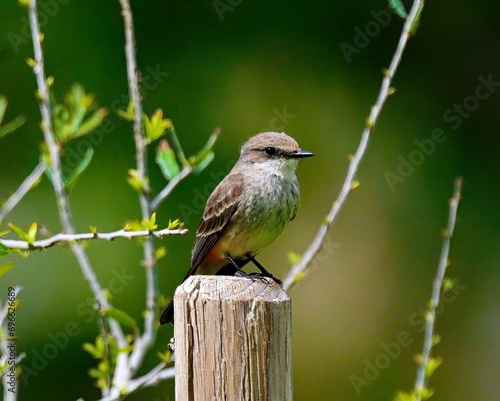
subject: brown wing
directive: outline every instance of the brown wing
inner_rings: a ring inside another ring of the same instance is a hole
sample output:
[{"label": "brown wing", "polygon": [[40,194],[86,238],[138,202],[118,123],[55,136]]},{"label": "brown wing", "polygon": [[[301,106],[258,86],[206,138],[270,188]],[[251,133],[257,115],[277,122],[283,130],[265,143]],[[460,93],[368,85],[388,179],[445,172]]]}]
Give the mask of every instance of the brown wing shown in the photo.
[{"label": "brown wing", "polygon": [[196,237],[192,252],[191,267],[185,278],[195,273],[198,268],[205,258],[210,252],[219,238],[223,233],[230,219],[237,209],[243,189],[243,176],[239,173],[228,175],[215,189],[209,198],[206,205],[202,220],[196,234]]}]

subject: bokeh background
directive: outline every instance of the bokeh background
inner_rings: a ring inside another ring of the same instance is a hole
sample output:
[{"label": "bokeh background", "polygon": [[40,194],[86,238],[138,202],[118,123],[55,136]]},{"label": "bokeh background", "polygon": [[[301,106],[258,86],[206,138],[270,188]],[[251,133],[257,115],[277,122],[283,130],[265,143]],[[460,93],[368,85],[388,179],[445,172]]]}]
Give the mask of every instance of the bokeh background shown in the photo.
[{"label": "bokeh background", "polygon": [[[361,186],[351,194],[311,275],[292,291],[294,400],[390,400],[397,390],[411,389],[415,376],[414,354],[420,350],[422,339],[421,324],[413,319],[429,297],[441,246],[440,230],[445,227],[454,177],[463,175],[465,184],[448,275],[458,281],[457,290],[438,317],[437,332],[444,338],[434,353],[445,360],[431,381],[436,400],[499,400],[500,386],[499,230],[498,217],[499,85],[492,86],[489,98],[474,104],[473,96],[482,76],[500,82],[499,2],[447,1],[427,3],[418,33],[410,42],[394,82],[397,91],[386,104],[358,174]],[[302,162],[298,172],[302,191],[302,207],[296,219],[258,259],[278,276],[284,276],[289,268],[288,251],[304,252],[341,187],[347,168],[347,155],[355,150],[369,110],[396,45],[403,21],[394,14],[377,35],[374,13],[388,8],[385,1],[327,2],[225,0],[180,2],[143,0],[132,2],[135,18],[139,66],[145,76],[156,70],[156,86],[145,94],[144,107],[149,114],[159,106],[173,120],[187,155],[199,150],[215,126],[223,128],[213,163],[201,174],[185,180],[158,212],[161,223],[180,217],[191,231],[187,236],[163,239],[170,253],[160,264],[161,292],[170,297],[189,264],[191,243],[202,211],[199,206],[236,159],[241,143],[260,130],[284,130],[317,156]],[[68,251],[57,247],[25,259],[15,258],[16,267],[0,279],[0,293],[3,299],[9,285],[23,286],[18,313],[18,350],[26,352],[25,371],[30,373],[20,383],[20,400],[97,399],[99,393],[86,371],[96,363],[80,346],[97,335],[97,322],[90,318],[91,296],[76,261]],[[60,98],[76,81],[95,94],[100,104],[114,111],[127,103],[123,29],[118,2],[95,0],[46,0],[43,27],[47,74],[55,76],[55,92]],[[7,121],[22,113],[29,120],[21,129],[0,141],[0,199],[5,199],[36,165],[41,141],[34,75],[24,62],[32,53],[25,10],[12,0],[0,1],[0,92],[9,98]],[[126,184],[127,169],[135,167],[131,126],[110,112],[111,129],[95,147],[95,157],[71,196],[77,228],[85,232],[91,223],[103,231],[119,229],[126,220],[140,217],[136,193]],[[112,243],[91,243],[87,250],[104,287],[119,275],[123,285],[114,292],[114,304],[140,320],[144,302],[144,278],[139,262],[142,250],[134,241],[118,240]],[[56,233],[60,230],[52,189],[46,178],[5,220],[26,228],[34,220]],[[417,147],[415,141],[429,138],[437,127],[447,136],[413,171],[390,188],[386,172],[398,174],[398,167]],[[407,332],[412,342],[375,377],[366,377],[365,367],[383,353],[383,344],[394,342],[402,332]],[[129,398],[133,400],[173,400],[173,380]],[[162,328],[143,370],[153,367],[171,335],[171,328]],[[367,41],[346,59],[341,44],[355,46],[355,36],[369,27],[374,29]],[[457,120],[447,121],[443,114],[466,101],[475,107]],[[157,192],[166,184],[151,156],[151,184]],[[52,359],[40,363],[38,356],[59,338],[60,346]],[[69,322],[75,322],[78,334],[61,340]],[[356,390],[352,383],[354,376],[368,380]]]}]

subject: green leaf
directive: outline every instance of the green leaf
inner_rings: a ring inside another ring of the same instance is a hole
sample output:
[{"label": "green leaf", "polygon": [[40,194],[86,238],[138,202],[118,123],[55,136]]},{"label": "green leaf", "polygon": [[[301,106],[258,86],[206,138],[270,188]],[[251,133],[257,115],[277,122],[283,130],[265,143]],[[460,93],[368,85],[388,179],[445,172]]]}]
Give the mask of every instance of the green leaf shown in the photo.
[{"label": "green leaf", "polygon": [[[17,116],[14,120],[10,122],[0,126],[0,138],[12,132],[18,128],[23,124],[24,124],[26,120],[24,116]],[[8,103],[6,97],[0,94],[0,124],[2,123]]]},{"label": "green leaf", "polygon": [[123,228],[126,231],[142,231],[143,229],[143,227],[140,221],[136,220],[128,220],[130,221],[126,221]]},{"label": "green leaf", "polygon": [[65,143],[70,140],[80,137],[89,133],[100,125],[107,113],[106,109],[96,109],[95,95],[90,93],[86,93],[82,85],[78,84],[74,84],[71,88],[70,92],[64,97],[64,103],[57,103],[52,93],[51,100],[54,105],[52,111],[55,134],[61,143]]},{"label": "green leaf", "polygon": [[173,178],[179,174],[180,170],[179,164],[177,162],[175,154],[173,150],[169,145],[168,140],[161,140],[157,149],[156,157],[155,161],[159,166],[165,178],[169,181]]},{"label": "green leaf", "polygon": [[82,348],[86,351],[94,358],[99,359],[103,357],[104,355],[103,350],[93,344],[89,343],[84,343],[82,347]]},{"label": "green leaf", "polygon": [[143,192],[145,189],[147,185],[147,179],[145,180],[141,179],[140,175],[138,171],[134,169],[129,169],[128,172],[129,176],[127,179],[127,181],[132,188],[136,191],[139,192]]},{"label": "green leaf", "polygon": [[169,119],[164,119],[162,110],[158,108],[155,111],[151,118],[151,120],[145,113],[143,116],[146,137],[149,144],[150,143],[162,136],[165,130],[169,129],[173,127],[172,121]]},{"label": "green leaf", "polygon": [[203,158],[197,160],[196,162],[196,166],[193,172],[196,174],[198,174],[204,170],[214,159],[215,155],[213,151],[209,151],[211,152],[206,153]]},{"label": "green leaf", "polygon": [[420,2],[419,8],[417,11],[416,17],[414,21],[409,30],[409,34],[412,35],[416,34],[417,31],[420,24],[421,14],[424,6],[424,2],[422,2],[421,4]]},{"label": "green leaf", "polygon": [[0,95],[0,125],[2,121],[7,107],[8,102],[6,97],[2,95]]},{"label": "green leaf", "polygon": [[157,262],[163,258],[167,255],[167,249],[164,247],[160,247],[156,249],[154,253],[154,258],[156,262]]},{"label": "green leaf", "polygon": [[29,252],[24,252],[19,249],[13,249],[9,248],[4,245],[0,243],[0,257],[5,257],[9,255],[17,255],[21,256],[25,258],[29,255]]},{"label": "green leaf", "polygon": [[400,0],[389,0],[389,5],[392,10],[400,17],[404,19],[406,19],[408,15],[406,11],[404,6]]},{"label": "green leaf", "polygon": [[144,229],[146,229],[150,231],[153,231],[157,229],[156,218],[156,212],[154,212],[149,220],[143,220],[141,223]]},{"label": "green leaf", "polygon": [[415,399],[414,392],[410,393],[399,391],[395,396],[393,399],[395,401],[414,401]]},{"label": "green leaf", "polygon": [[80,163],[73,171],[69,177],[65,179],[65,183],[64,188],[69,194],[74,187],[79,177],[85,170],[89,165],[93,157],[94,152],[93,148],[88,148],[85,154]]},{"label": "green leaf", "polygon": [[93,113],[77,128],[72,136],[72,139],[80,137],[86,135],[91,132],[99,126],[102,122],[104,118],[108,115],[108,111],[104,108],[100,108]]},{"label": "green leaf", "polygon": [[430,358],[429,358],[425,367],[425,374],[427,378],[430,378],[438,367],[442,364],[443,361],[442,358],[432,357]]},{"label": "green leaf", "polygon": [[17,226],[12,223],[8,223],[8,225],[18,236],[21,240],[26,242],[30,243],[30,238],[28,234],[24,232],[21,228]]},{"label": "green leaf", "polygon": [[1,265],[0,266],[0,278],[13,268],[14,264],[13,262],[7,262]]},{"label": "green leaf", "polygon": [[216,142],[220,133],[220,129],[216,129],[209,138],[207,142],[201,150],[194,156],[190,157],[188,161],[190,165],[194,167],[194,172],[199,173],[213,160],[215,156],[212,149]]},{"label": "green leaf", "polygon": [[38,229],[37,223],[35,222],[34,221],[28,230],[27,235],[28,233],[29,243],[31,244],[36,241],[36,236]]},{"label": "green leaf", "polygon": [[133,121],[134,119],[134,105],[132,100],[130,100],[126,111],[119,110],[116,112],[118,116],[128,121]]},{"label": "green leaf", "polygon": [[169,220],[168,226],[168,230],[172,230],[175,229],[181,225],[181,221],[178,219],[173,220],[175,221]]},{"label": "green leaf", "polygon": [[4,245],[0,243],[0,257],[4,257],[9,255],[10,254],[9,249]]},{"label": "green leaf", "polygon": [[164,353],[158,352],[157,353],[158,358],[163,362],[165,363],[169,363],[171,359],[171,352],[168,350],[167,349]]},{"label": "green leaf", "polygon": [[104,315],[126,326],[131,327],[136,327],[137,323],[135,319],[134,319],[124,311],[114,308],[111,308],[107,309],[103,309],[102,311]]},{"label": "green leaf", "polygon": [[189,162],[187,160],[185,156],[181,145],[176,133],[175,128],[173,125],[169,130],[171,138],[170,137],[170,142],[182,166],[189,166]]},{"label": "green leaf", "polygon": [[26,122],[26,118],[23,116],[18,116],[12,121],[2,126],[0,126],[0,138],[12,132],[18,128]]}]

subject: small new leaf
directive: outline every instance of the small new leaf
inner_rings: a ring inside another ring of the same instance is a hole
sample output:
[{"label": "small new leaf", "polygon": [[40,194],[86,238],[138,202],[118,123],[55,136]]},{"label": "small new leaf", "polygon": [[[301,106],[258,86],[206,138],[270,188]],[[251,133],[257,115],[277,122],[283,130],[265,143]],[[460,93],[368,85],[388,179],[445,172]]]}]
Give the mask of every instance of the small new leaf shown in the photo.
[{"label": "small new leaf", "polygon": [[180,226],[181,224],[180,220],[178,219],[173,220],[175,221],[169,220],[168,226],[168,230],[173,230]]},{"label": "small new leaf", "polygon": [[0,266],[0,278],[13,268],[14,264],[13,262],[7,262],[1,265]]},{"label": "small new leaf", "polygon": [[89,165],[93,157],[94,152],[93,148],[88,148],[84,156],[77,167],[73,171],[69,177],[65,180],[64,187],[69,194],[75,186],[77,181],[80,176],[86,169]]},{"label": "small new leaf", "polygon": [[35,242],[38,229],[38,226],[36,222],[35,222],[29,227],[28,232],[29,243],[31,244],[34,242]]},{"label": "small new leaf", "polygon": [[26,242],[31,243],[30,240],[29,234],[24,232],[21,228],[17,226],[12,223],[8,223],[8,225],[18,236],[21,240]]},{"label": "small new leaf", "polygon": [[417,31],[420,24],[421,14],[424,6],[424,2],[421,2],[417,11],[417,13],[414,21],[409,30],[409,34],[411,35],[415,35]]},{"label": "small new leaf", "polygon": [[440,366],[443,361],[442,358],[436,358],[430,357],[425,367],[425,374],[427,378],[430,378],[438,367]]},{"label": "small new leaf", "polygon": [[398,392],[393,399],[395,401],[414,401],[415,399],[413,392],[411,393],[404,392],[400,391],[398,391]]},{"label": "small new leaf", "polygon": [[204,146],[196,155],[189,158],[188,163],[194,167],[194,172],[199,173],[205,169],[215,157],[214,153],[212,149],[216,142],[220,133],[220,129],[216,129],[211,135]]},{"label": "small new leaf", "polygon": [[392,10],[400,17],[404,19],[406,19],[408,15],[406,11],[404,6],[400,0],[389,0],[389,5]]},{"label": "small new leaf", "polygon": [[82,347],[82,348],[90,354],[93,358],[98,359],[102,358],[104,355],[104,351],[105,350],[101,349],[93,344],[89,343],[84,343]]},{"label": "small new leaf", "polygon": [[291,251],[290,253],[289,251],[287,255],[289,263],[293,266],[297,264],[301,259],[302,255],[298,253]]},{"label": "small new leaf", "polygon": [[128,105],[126,111],[119,110],[117,111],[117,115],[124,119],[128,121],[133,121],[134,119],[134,105],[132,100],[131,99]]},{"label": "small new leaf", "polygon": [[165,178],[169,181],[173,178],[179,174],[180,170],[179,164],[177,162],[175,154],[173,150],[169,145],[168,140],[161,140],[157,149],[156,157],[155,161],[159,166]]},{"label": "small new leaf", "polygon": [[129,176],[127,179],[127,181],[135,191],[139,192],[143,192],[147,186],[147,180],[145,181],[142,179],[138,171],[134,169],[129,169],[128,172]]},{"label": "small new leaf", "polygon": [[171,352],[168,350],[163,353],[159,352],[158,351],[157,355],[160,360],[165,363],[169,363],[171,356]]},{"label": "small new leaf", "polygon": [[[25,123],[26,119],[24,116],[18,116],[12,121],[3,125],[0,125],[0,138],[12,132],[18,128]],[[6,98],[0,95],[0,124],[2,123],[8,103]]]},{"label": "small new leaf", "polygon": [[130,221],[126,221],[123,228],[126,231],[142,231],[143,229],[143,227],[140,221],[136,220],[128,220]]},{"label": "small new leaf", "polygon": [[103,309],[102,312],[104,315],[128,327],[132,328],[137,326],[137,321],[125,312],[121,310],[114,308],[110,308],[108,309]]},{"label": "small new leaf", "polygon": [[156,249],[154,253],[154,258],[156,262],[157,262],[163,258],[167,255],[167,249],[164,247],[160,247]]},{"label": "small new leaf", "polygon": [[156,212],[154,212],[149,220],[143,220],[141,223],[143,228],[148,230],[149,231],[153,231],[157,229],[156,218]]},{"label": "small new leaf", "polygon": [[169,119],[164,119],[162,110],[158,108],[151,117],[151,119],[144,113],[143,117],[145,132],[148,144],[154,141],[163,135],[164,131],[173,127],[172,121]]}]

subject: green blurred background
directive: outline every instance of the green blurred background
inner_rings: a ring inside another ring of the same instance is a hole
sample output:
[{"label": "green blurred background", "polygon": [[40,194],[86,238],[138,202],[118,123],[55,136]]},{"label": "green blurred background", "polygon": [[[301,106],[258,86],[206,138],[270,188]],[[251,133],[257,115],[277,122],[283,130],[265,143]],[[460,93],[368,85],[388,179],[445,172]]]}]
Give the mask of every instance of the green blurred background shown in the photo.
[{"label": "green blurred background", "polygon": [[[459,292],[439,316],[436,330],[444,339],[434,352],[445,360],[431,381],[436,400],[498,400],[500,391],[499,258],[498,200],[499,100],[498,86],[455,126],[442,115],[474,94],[481,77],[500,82],[500,53],[499,2],[469,1],[428,2],[417,36],[410,42],[394,82],[397,91],[386,104],[358,175],[361,185],[351,195],[329,237],[328,245],[310,276],[292,292],[294,400],[390,400],[397,390],[410,390],[416,376],[413,355],[421,349],[422,331],[412,318],[429,297],[441,246],[440,230],[445,226],[454,177],[462,175],[466,181],[451,253],[450,277],[457,279]],[[302,207],[296,219],[258,259],[279,277],[286,275],[288,251],[303,252],[311,241],[342,184],[347,169],[347,155],[356,149],[366,118],[398,40],[403,21],[391,13],[390,21],[347,61],[340,44],[354,45],[356,29],[377,28],[372,12],[388,9],[385,1],[323,2],[234,0],[221,18],[212,1],[170,2],[133,0],[139,65],[145,77],[153,70],[163,72],[154,88],[148,91],[143,104],[148,114],[160,106],[173,121],[188,155],[200,149],[215,126],[223,128],[214,161],[203,173],[185,180],[158,212],[160,223],[180,217],[191,231],[187,236],[159,240],[170,252],[160,265],[161,291],[170,297],[189,264],[191,243],[202,211],[196,205],[228,170],[227,164],[236,160],[241,142],[261,130],[284,130],[317,156],[302,163],[298,173],[302,191]],[[80,346],[97,335],[97,323],[90,315],[90,292],[73,256],[59,246],[25,260],[15,259],[16,267],[0,279],[0,293],[3,299],[9,285],[23,285],[18,316],[18,349],[29,355],[22,365],[33,370],[20,390],[20,400],[96,399],[99,393],[86,371],[96,363]],[[59,98],[77,81],[96,94],[99,104],[112,109],[123,108],[127,101],[123,27],[118,2],[97,0],[45,1],[44,44],[47,74],[54,75]],[[36,165],[41,137],[34,76],[24,60],[32,55],[25,10],[11,0],[0,1],[0,92],[9,98],[7,121],[22,113],[29,119],[22,128],[0,142],[0,199],[5,199]],[[135,167],[131,125],[110,113],[110,130],[96,147],[93,163],[81,178],[71,197],[77,229],[86,232],[91,223],[104,232],[120,228],[125,220],[139,217],[138,198],[126,182],[127,169]],[[118,240],[112,243],[92,242],[87,249],[102,284],[109,287],[117,276],[126,277],[114,295],[114,304],[140,319],[144,303],[144,278],[139,262],[142,250],[134,241]],[[25,228],[34,220],[57,233],[60,229],[52,189],[46,179],[5,219]],[[447,139],[403,180],[390,187],[386,179],[387,171],[396,174],[402,158],[407,160],[416,147],[415,141],[428,139],[436,128],[444,130]],[[366,363],[382,362],[383,345],[393,342],[405,331],[413,341],[374,378],[364,378]],[[173,400],[173,380],[129,398],[133,400]],[[165,184],[158,168],[151,162],[151,186],[158,192]],[[45,364],[35,358],[58,340],[61,345]],[[163,350],[171,335],[171,328],[160,328],[156,350]],[[78,336],[62,336],[69,321],[76,324]],[[354,375],[369,380],[356,391],[352,383]],[[144,371],[157,363],[154,350],[145,362]],[[288,118],[275,119],[286,111]]]}]

